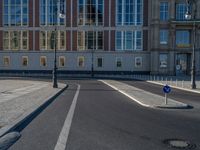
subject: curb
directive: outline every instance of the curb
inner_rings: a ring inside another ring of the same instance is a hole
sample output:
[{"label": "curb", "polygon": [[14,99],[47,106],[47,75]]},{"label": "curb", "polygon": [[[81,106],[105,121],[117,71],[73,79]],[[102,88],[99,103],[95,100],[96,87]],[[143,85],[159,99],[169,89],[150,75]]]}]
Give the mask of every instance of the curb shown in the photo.
[{"label": "curb", "polygon": [[[200,91],[192,90],[184,88],[178,87],[171,85],[169,86],[176,89],[183,90],[188,92],[192,92],[195,93],[200,94]],[[155,84],[160,85],[165,85],[165,84],[153,81],[149,81],[147,80],[146,82]]]},{"label": "curb", "polygon": [[121,90],[114,86],[102,80],[98,80],[100,81],[114,89],[119,92],[131,99],[140,105],[144,107],[152,108],[157,109],[155,108],[170,109],[187,109],[192,107],[187,104],[177,101],[173,100],[174,101],[177,103],[178,103],[183,106],[170,106],[154,105],[148,105],[143,103],[137,99]]},{"label": "curb", "polygon": [[[15,121],[10,125],[8,125],[0,129],[0,138],[9,133],[10,132],[17,130],[21,131],[25,126],[26,128],[26,124],[27,125],[39,114],[50,104],[54,101],[56,97],[57,97],[64,91],[68,88],[68,83],[66,86],[59,91],[53,96],[51,97],[38,107],[32,111],[28,112],[23,115],[18,119]],[[20,127],[21,125],[25,125],[24,127]]]}]

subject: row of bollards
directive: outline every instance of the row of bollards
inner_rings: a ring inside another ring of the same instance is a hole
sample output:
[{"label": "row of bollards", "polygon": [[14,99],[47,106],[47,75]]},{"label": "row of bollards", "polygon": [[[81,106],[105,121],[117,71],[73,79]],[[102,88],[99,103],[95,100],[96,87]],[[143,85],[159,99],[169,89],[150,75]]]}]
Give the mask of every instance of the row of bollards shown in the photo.
[{"label": "row of bollards", "polygon": [[185,81],[183,80],[174,79],[171,77],[158,76],[154,75],[132,75],[132,78],[140,80],[152,81],[157,82],[164,84],[165,84],[178,87],[184,88],[186,85],[185,86]]}]

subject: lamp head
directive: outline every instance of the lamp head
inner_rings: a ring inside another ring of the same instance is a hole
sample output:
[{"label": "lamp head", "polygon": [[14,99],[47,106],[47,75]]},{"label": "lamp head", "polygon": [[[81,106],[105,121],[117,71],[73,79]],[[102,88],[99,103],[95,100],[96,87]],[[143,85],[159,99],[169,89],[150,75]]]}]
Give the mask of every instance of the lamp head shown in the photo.
[{"label": "lamp head", "polygon": [[192,16],[190,12],[188,10],[185,15],[185,19],[187,20],[191,20],[192,18]]}]

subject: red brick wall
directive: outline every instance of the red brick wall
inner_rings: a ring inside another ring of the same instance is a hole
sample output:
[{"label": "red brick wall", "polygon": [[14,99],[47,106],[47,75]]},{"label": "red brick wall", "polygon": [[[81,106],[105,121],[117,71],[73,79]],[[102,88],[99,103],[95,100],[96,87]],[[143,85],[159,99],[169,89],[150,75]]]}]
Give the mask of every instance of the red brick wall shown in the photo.
[{"label": "red brick wall", "polygon": [[3,50],[3,31],[0,31],[0,51]]},{"label": "red brick wall", "polygon": [[66,26],[69,27],[71,26],[71,0],[66,0]]},{"label": "red brick wall", "polygon": [[77,1],[79,0],[74,0],[73,3],[73,27],[77,27],[77,5],[78,7]]},{"label": "red brick wall", "polygon": [[29,0],[29,27],[33,27],[33,0]]},{"label": "red brick wall", "polygon": [[72,40],[73,44],[73,51],[77,51],[77,31],[73,31],[73,42]]},{"label": "red brick wall", "polygon": [[29,31],[29,50],[33,50],[33,31]]},{"label": "red brick wall", "polygon": [[71,32],[70,31],[66,31],[66,50],[69,51],[71,50]]},{"label": "red brick wall", "polygon": [[111,41],[110,39],[111,43],[111,51],[115,51],[115,31],[111,31]]},{"label": "red brick wall", "polygon": [[40,50],[40,41],[39,43],[40,39],[39,34],[40,32],[39,31],[35,31],[35,50],[38,51]]},{"label": "red brick wall", "polygon": [[104,31],[104,50],[107,51],[109,50],[109,31]]},{"label": "red brick wall", "polygon": [[111,26],[114,27],[115,25],[115,18],[116,4],[116,0],[111,0]]},{"label": "red brick wall", "polygon": [[35,26],[38,27],[40,26],[40,24],[39,17],[40,19],[39,15],[40,11],[39,13],[40,6],[39,5],[39,0],[35,0]]},{"label": "red brick wall", "polygon": [[148,26],[148,0],[144,0],[143,15],[144,13],[143,18],[143,24],[144,26]]},{"label": "red brick wall", "polygon": [[104,26],[107,27],[109,26],[109,0],[105,0],[104,3]]},{"label": "red brick wall", "polygon": [[3,7],[2,9],[3,5],[3,0],[0,0],[0,27],[2,27],[3,23],[3,16],[2,18],[3,14]]}]

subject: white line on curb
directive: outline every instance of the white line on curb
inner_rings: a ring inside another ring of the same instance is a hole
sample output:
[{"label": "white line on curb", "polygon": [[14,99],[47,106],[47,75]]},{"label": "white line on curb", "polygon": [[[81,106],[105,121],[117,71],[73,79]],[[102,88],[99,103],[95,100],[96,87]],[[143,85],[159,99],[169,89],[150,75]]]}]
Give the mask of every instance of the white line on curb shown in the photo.
[{"label": "white line on curb", "polygon": [[72,121],[74,114],[74,113],[76,106],[79,93],[80,89],[80,85],[78,83],[78,87],[75,95],[73,99],[72,103],[70,107],[70,109],[67,115],[66,120],[65,119],[64,125],[59,136],[57,143],[54,149],[55,150],[65,150],[69,134],[70,129],[71,127]]},{"label": "white line on curb", "polygon": [[139,104],[145,107],[148,107],[153,108],[153,106],[147,105],[143,103],[140,102],[140,101],[126,93],[119,89],[113,86],[105,81],[101,80],[98,81],[100,81],[114,89],[128,97]]}]

